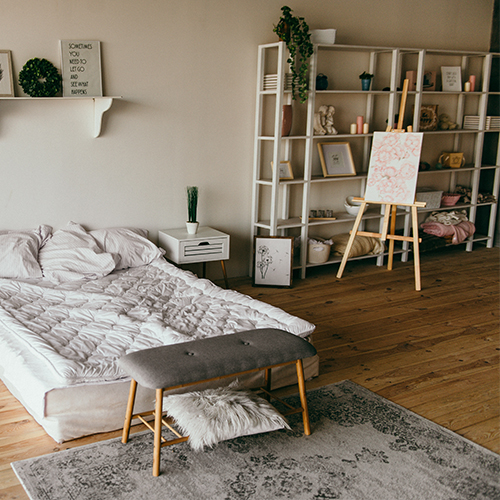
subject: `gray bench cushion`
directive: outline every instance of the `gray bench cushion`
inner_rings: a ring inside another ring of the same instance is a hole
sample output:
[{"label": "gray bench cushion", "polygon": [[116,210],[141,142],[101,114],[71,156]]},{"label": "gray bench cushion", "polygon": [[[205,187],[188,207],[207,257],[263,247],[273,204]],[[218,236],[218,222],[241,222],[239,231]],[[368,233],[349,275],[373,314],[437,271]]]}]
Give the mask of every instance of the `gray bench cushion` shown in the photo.
[{"label": "gray bench cushion", "polygon": [[167,388],[251,370],[314,356],[317,350],[307,341],[293,334],[278,329],[260,329],[248,331],[137,351],[126,355],[118,360],[119,367],[142,386],[153,389]]}]

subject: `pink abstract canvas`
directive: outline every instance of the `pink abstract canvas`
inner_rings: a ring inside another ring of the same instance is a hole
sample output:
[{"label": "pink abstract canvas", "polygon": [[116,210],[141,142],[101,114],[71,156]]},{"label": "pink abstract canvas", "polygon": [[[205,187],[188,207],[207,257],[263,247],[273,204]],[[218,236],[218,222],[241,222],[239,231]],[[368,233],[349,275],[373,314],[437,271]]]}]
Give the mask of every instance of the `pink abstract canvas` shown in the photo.
[{"label": "pink abstract canvas", "polygon": [[415,200],[415,195],[423,136],[421,133],[374,132],[365,197],[365,201],[381,202],[391,204],[413,204]]}]

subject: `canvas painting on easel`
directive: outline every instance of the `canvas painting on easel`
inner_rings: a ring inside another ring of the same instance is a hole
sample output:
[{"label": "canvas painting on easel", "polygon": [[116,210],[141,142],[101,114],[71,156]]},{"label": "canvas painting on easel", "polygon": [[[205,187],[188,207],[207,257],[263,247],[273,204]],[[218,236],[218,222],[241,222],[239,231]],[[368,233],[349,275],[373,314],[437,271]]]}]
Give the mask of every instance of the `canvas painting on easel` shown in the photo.
[{"label": "canvas painting on easel", "polygon": [[414,203],[423,137],[423,133],[416,133],[374,132],[369,167],[366,192],[364,198],[368,202],[382,202],[388,204],[400,204],[409,205]]}]

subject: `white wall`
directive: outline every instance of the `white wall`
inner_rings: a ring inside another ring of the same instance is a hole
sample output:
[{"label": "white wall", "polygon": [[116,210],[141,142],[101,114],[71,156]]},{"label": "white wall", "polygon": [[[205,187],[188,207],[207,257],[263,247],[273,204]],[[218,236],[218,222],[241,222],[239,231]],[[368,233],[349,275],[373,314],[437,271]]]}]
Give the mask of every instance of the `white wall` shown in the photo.
[{"label": "white wall", "polygon": [[[28,58],[46,58],[59,67],[59,39],[101,40],[102,48],[104,94],[124,96],[105,115],[102,137],[92,139],[90,102],[0,101],[0,229],[30,228],[43,223],[59,228],[71,219],[92,229],[120,225],[134,225],[149,229],[154,240],[158,229],[183,226],[186,218],[185,186],[198,185],[200,190],[199,221],[232,234],[231,257],[227,267],[230,276],[247,275],[251,250],[250,227],[253,132],[257,44],[275,41],[272,28],[279,18],[282,0],[1,0],[0,49],[12,50],[15,78]],[[297,15],[304,16],[312,29],[337,27],[337,43],[453,49],[488,50],[493,0],[296,0],[287,2]],[[24,95],[16,84],[16,96]]]}]

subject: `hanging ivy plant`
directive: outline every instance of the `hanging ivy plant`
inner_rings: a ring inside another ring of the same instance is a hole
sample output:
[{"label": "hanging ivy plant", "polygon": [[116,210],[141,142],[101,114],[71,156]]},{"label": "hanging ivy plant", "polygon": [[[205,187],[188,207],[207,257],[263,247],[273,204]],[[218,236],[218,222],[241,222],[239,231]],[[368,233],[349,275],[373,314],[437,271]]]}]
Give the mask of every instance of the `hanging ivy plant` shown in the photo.
[{"label": "hanging ivy plant", "polygon": [[54,65],[45,59],[33,58],[28,60],[19,74],[19,84],[27,95],[34,97],[53,97],[61,90],[61,77]]},{"label": "hanging ivy plant", "polygon": [[313,45],[310,39],[309,27],[303,18],[294,16],[291,9],[287,6],[282,6],[282,15],[278,23],[273,30],[286,44],[289,52],[289,57],[287,61],[290,66],[290,70],[292,74],[292,98],[296,100],[296,91],[302,104],[307,100],[309,87],[308,82],[309,59],[313,53],[314,49]]}]

